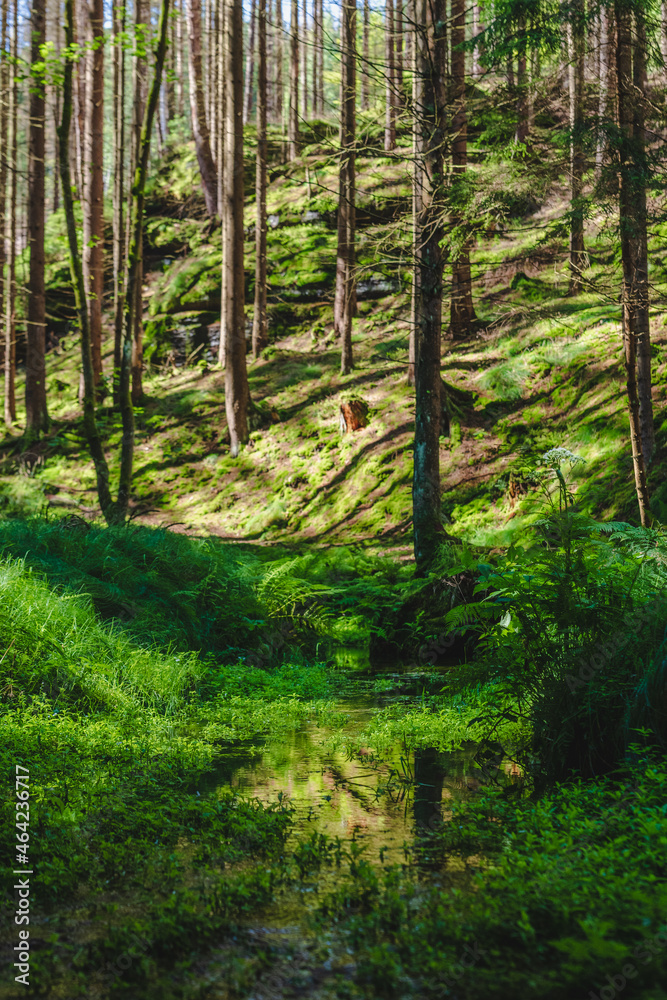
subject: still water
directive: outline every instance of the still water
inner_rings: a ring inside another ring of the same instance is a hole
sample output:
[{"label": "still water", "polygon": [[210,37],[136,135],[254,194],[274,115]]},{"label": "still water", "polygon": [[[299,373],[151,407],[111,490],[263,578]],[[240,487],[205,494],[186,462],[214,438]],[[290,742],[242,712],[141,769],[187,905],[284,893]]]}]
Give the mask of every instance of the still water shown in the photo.
[{"label": "still water", "polygon": [[[331,737],[341,735],[354,744],[375,711],[392,700],[386,696],[360,695],[338,701],[333,707],[346,715],[348,721],[334,729],[308,722],[299,731],[270,738],[242,758],[236,757],[217,768],[217,780],[222,786],[265,802],[275,802],[281,793],[295,810],[292,840],[305,838],[315,832],[364,846],[368,862],[389,864],[406,863],[415,839],[447,820],[453,802],[472,795],[492,778],[488,770],[483,771],[474,763],[475,750],[443,753],[427,749],[407,750],[398,743],[378,759],[363,749],[353,755],[331,746]],[[506,781],[499,759],[493,770]]]}]

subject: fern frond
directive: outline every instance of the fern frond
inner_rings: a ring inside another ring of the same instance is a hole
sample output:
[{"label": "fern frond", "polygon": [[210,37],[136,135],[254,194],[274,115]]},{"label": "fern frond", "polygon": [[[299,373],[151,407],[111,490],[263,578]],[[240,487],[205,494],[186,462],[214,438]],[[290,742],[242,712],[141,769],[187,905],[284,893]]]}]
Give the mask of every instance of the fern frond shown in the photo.
[{"label": "fern frond", "polygon": [[490,601],[459,605],[450,610],[445,617],[445,627],[451,631],[500,617],[507,610],[501,606]]}]

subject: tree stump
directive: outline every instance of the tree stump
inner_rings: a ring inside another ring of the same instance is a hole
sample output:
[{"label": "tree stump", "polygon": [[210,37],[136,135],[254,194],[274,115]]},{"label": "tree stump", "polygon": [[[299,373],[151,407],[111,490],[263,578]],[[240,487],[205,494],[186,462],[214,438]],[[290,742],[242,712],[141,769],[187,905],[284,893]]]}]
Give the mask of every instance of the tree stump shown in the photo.
[{"label": "tree stump", "polygon": [[340,430],[341,434],[349,433],[360,429],[368,425],[368,415],[369,407],[363,400],[355,399],[341,403],[340,408]]}]

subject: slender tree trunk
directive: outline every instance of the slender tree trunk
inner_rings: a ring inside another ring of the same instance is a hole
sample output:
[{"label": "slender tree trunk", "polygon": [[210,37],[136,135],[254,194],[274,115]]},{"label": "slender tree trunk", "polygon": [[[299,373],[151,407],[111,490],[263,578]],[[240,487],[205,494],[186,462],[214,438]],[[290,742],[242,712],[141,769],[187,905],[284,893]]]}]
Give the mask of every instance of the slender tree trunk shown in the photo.
[{"label": "slender tree trunk", "polygon": [[[135,0],[135,41],[133,123],[132,142],[132,165],[138,162],[146,100],[147,71],[150,9],[147,0]],[[133,290],[135,298],[131,305],[131,313],[133,326],[132,335],[131,377],[132,385],[131,393],[133,405],[138,406],[141,402],[143,394],[142,382],[143,362],[143,242],[139,241],[136,250],[138,261]],[[130,241],[132,237],[132,215],[128,211],[128,255]],[[124,308],[127,316],[127,301]],[[130,293],[126,284],[126,294]]]},{"label": "slender tree trunk", "polygon": [[395,0],[394,32],[395,42],[395,102],[398,108],[404,105],[403,79],[404,62],[403,43],[403,0]]},{"label": "slender tree trunk", "polygon": [[284,29],[282,13],[282,0],[276,0],[275,15],[276,22],[275,29],[275,110],[276,122],[283,128],[283,73],[284,51],[283,43]]},{"label": "slender tree trunk", "polygon": [[[59,163],[58,128],[61,111],[61,94],[59,86],[53,87],[54,93],[53,118],[55,127],[54,146],[54,160]],[[56,15],[54,27],[55,47],[55,56],[57,61],[60,62],[61,54],[61,28],[59,12],[59,8],[56,8]],[[54,214],[59,210],[60,202],[60,186],[57,167],[53,173],[53,210]]]},{"label": "slender tree trunk", "polygon": [[226,200],[226,184],[227,144],[229,140],[227,129],[228,50],[228,33],[227,20],[229,13],[228,0],[221,0],[221,30],[220,48],[221,106],[221,147],[220,169],[218,175],[218,200],[221,222],[221,298],[220,331],[218,354],[218,363],[222,368],[226,368],[226,351],[228,339],[227,324],[228,309],[227,268],[227,257],[230,250],[228,244],[227,229],[229,212]]},{"label": "slender tree trunk", "polygon": [[18,159],[17,124],[18,89],[17,75],[18,59],[18,5],[15,1],[11,51],[11,84],[9,92],[10,103],[11,145],[10,164],[11,162],[9,209],[7,224],[8,253],[6,294],[5,299],[5,349],[4,366],[5,376],[4,399],[4,415],[6,425],[11,426],[16,420],[15,384],[16,370],[15,302],[16,298],[15,268],[16,260],[17,165]]},{"label": "slender tree trunk", "polygon": [[169,33],[170,33],[165,83],[166,95],[166,108],[167,130],[169,134],[171,131],[171,125],[177,114],[176,101],[176,61],[177,39],[177,13],[175,8],[171,16]]},{"label": "slender tree trunk", "polygon": [[28,174],[28,236],[30,252],[26,333],[26,374],[25,379],[26,425],[25,439],[27,443],[39,438],[40,434],[48,429],[49,422],[46,398],[45,343],[46,322],[45,307],[45,107],[44,82],[39,69],[42,59],[41,48],[45,43],[45,0],[32,0],[31,25],[31,63],[33,75],[30,83]]},{"label": "slender tree trunk", "polygon": [[517,72],[517,121],[515,137],[517,143],[525,143],[527,139],[529,130],[528,119],[528,85],[527,62],[526,29],[525,17],[519,17],[518,22],[518,49]]},{"label": "slender tree trunk", "polygon": [[[452,162],[454,186],[462,184],[467,168],[467,122],[465,60],[465,0],[452,0],[451,56],[453,113],[452,118]],[[462,244],[452,263],[452,279],[450,321],[451,335],[457,341],[470,335],[473,322],[476,318],[472,300],[471,274],[468,242]],[[462,226],[462,219],[456,211],[451,214],[452,227]]]},{"label": "slender tree trunk", "polygon": [[370,7],[369,0],[363,0],[363,29],[362,44],[363,68],[361,84],[361,111],[368,111],[370,106]]},{"label": "slender tree trunk", "polygon": [[[76,170],[77,188],[81,202],[85,200],[84,167],[85,123],[87,66],[87,62],[84,49],[84,54],[80,55],[76,68],[76,107],[74,137],[76,153]],[[87,38],[87,17],[86,0],[75,0],[75,13],[74,42],[84,48]]]},{"label": "slender tree trunk", "polygon": [[225,213],[224,236],[226,247],[224,262],[226,273],[226,337],[225,404],[232,456],[238,456],[241,447],[248,439],[247,413],[249,404],[249,395],[246,366],[243,249],[243,208],[244,204],[242,107],[243,93],[242,32],[242,0],[227,0],[226,93],[225,190]]},{"label": "slender tree trunk", "polygon": [[176,113],[179,117],[183,117],[184,113],[183,74],[183,0],[175,0],[174,21],[175,19],[175,103]]},{"label": "slender tree trunk", "polygon": [[[477,39],[481,30],[479,3],[472,3],[472,35],[473,39]],[[476,43],[472,53],[472,76],[475,80],[479,79],[481,75],[480,66],[480,48],[479,43]]]},{"label": "slender tree trunk", "polygon": [[319,105],[319,112],[320,116],[324,116],[324,21],[323,0],[318,0],[319,6],[319,35],[318,58],[318,83]]},{"label": "slender tree trunk", "polygon": [[[533,45],[530,49],[529,60],[529,72],[527,84],[527,114],[528,136],[534,131],[535,117],[535,94],[540,72],[539,49]],[[534,23],[531,19],[530,26],[531,34],[534,28]]]},{"label": "slender tree trunk", "polygon": [[301,51],[301,61],[300,76],[302,79],[302,114],[304,122],[308,119],[308,39],[307,16],[307,0],[302,0],[302,28]]},{"label": "slender tree trunk", "polygon": [[585,160],[583,145],[584,113],[584,78],[585,34],[583,0],[574,0],[571,17],[567,27],[568,36],[570,108],[570,127],[572,131],[571,148],[571,220],[570,243],[570,294],[576,294],[582,289],[582,273],[586,265],[586,257],[584,241],[584,224],[582,195]]},{"label": "slender tree trunk", "polygon": [[103,192],[104,106],[104,51],[103,0],[87,0],[88,20],[86,37],[91,48],[86,57],[86,104],[84,120],[84,158],[83,276],[86,295],[94,382],[97,391],[99,387],[102,373],[102,313],[104,246]]},{"label": "slender tree trunk", "polygon": [[209,143],[216,177],[216,215],[219,210],[217,193],[218,185],[218,177],[220,165],[217,155],[218,134],[220,123],[220,109],[218,101],[218,74],[219,70],[218,47],[219,36],[218,27],[218,0],[209,0],[210,21],[211,29],[209,43],[209,62],[207,78],[210,91]]},{"label": "slender tree trunk", "polygon": [[246,59],[244,102],[244,125],[250,121],[253,99],[253,88],[255,45],[256,15],[256,0],[251,0],[251,12],[250,17],[248,49]]},{"label": "slender tree trunk", "polygon": [[407,379],[409,386],[415,385],[416,346],[419,335],[421,316],[421,226],[424,146],[421,116],[424,100],[423,90],[424,82],[420,72],[420,52],[417,22],[419,0],[411,0],[412,68],[413,147],[412,222],[413,261],[412,284],[411,319],[409,342],[408,374]]},{"label": "slender tree trunk", "polygon": [[72,110],[72,50],[74,30],[74,0],[65,0],[67,53],[64,69],[62,121],[59,128],[60,150],[60,168],[69,250],[70,270],[81,334],[82,367],[84,384],[83,403],[85,433],[96,473],[98,495],[103,515],[109,524],[115,520],[115,505],[112,500],[109,484],[109,471],[98,428],[95,413],[96,386],[89,315],[82,262],[78,246],[77,231],[70,174],[69,151],[69,141]]},{"label": "slender tree trunk", "polygon": [[[4,299],[5,289],[4,274],[6,239],[6,210],[7,176],[9,160],[9,139],[8,126],[9,104],[9,72],[7,47],[8,43],[8,12],[9,4],[8,0],[2,0],[0,38],[1,42],[0,61],[0,316],[5,316]],[[4,355],[6,340],[4,337],[1,346]]]},{"label": "slender tree trunk", "polygon": [[124,285],[126,290],[120,387],[120,402],[122,425],[121,457],[118,496],[114,518],[119,521],[125,521],[129,505],[131,487],[134,449],[134,415],[131,387],[131,376],[133,345],[133,335],[135,328],[133,313],[141,299],[143,223],[145,191],[152,129],[160,91],[167,47],[168,35],[169,0],[161,0],[161,4],[151,87],[145,107],[139,143],[134,161],[129,214],[130,220],[130,236]]},{"label": "slender tree trunk", "polygon": [[258,39],[257,122],[256,195],[256,248],[255,293],[252,340],[253,354],[257,359],[267,341],[267,293],[266,284],[267,262],[266,258],[267,242],[266,190],[267,184],[267,136],[266,132],[267,110],[266,8],[266,0],[258,0]]},{"label": "slender tree trunk", "polygon": [[619,201],[619,214],[623,276],[622,312],[629,422],[635,481],[641,522],[644,526],[650,521],[649,498],[641,430],[639,393],[637,381],[637,343],[642,334],[638,312],[643,308],[643,274],[637,275],[637,262],[641,255],[641,202],[644,192],[644,177],[637,177],[635,122],[633,91],[631,14],[623,0],[617,0],[615,7],[617,31],[616,55],[620,143],[619,148],[620,174]]},{"label": "slender tree trunk", "polygon": [[320,117],[319,76],[319,69],[320,27],[319,0],[314,0],[313,5],[312,49],[312,113],[314,118]]},{"label": "slender tree trunk", "polygon": [[660,49],[663,62],[664,70],[667,70],[667,0],[662,0],[661,6],[660,29],[659,33],[660,43]]},{"label": "slender tree trunk", "polygon": [[352,345],[352,321],[355,304],[354,269],[355,219],[355,155],[356,69],[356,0],[344,0],[343,6],[341,31],[342,57],[341,105],[342,123],[342,142],[339,171],[339,186],[337,272],[336,298],[339,303],[339,314],[335,318],[335,333],[341,340],[341,374],[347,375],[353,368]]},{"label": "slender tree trunk", "polygon": [[224,186],[223,182],[224,146],[225,84],[225,54],[224,50],[225,42],[225,7],[224,0],[216,0],[217,12],[217,30],[218,34],[216,50],[218,63],[216,76],[217,86],[217,124],[215,158],[217,169],[217,209],[219,217],[223,219]]},{"label": "slender tree trunk", "polygon": [[217,205],[217,182],[215,166],[211,152],[209,130],[206,117],[202,71],[201,6],[200,0],[188,0],[189,53],[190,57],[189,66],[190,102],[192,125],[200,174],[207,212],[211,218],[215,217]]},{"label": "slender tree trunk", "polygon": [[124,306],[123,297],[124,200],[126,195],[125,172],[125,51],[123,43],[125,27],[125,6],[122,0],[113,4],[113,26],[114,40],[113,44],[114,144],[113,213],[113,277],[114,299],[114,355],[113,396],[114,406],[119,404],[119,384],[121,360],[122,329]]},{"label": "slender tree trunk", "polygon": [[395,71],[394,48],[395,44],[394,35],[394,15],[393,0],[386,0],[385,9],[386,89],[386,116],[384,145],[385,151],[391,151],[395,149],[396,143],[396,120]]},{"label": "slender tree trunk", "polygon": [[647,469],[651,462],[655,444],[652,397],[651,350],[649,301],[648,250],[646,182],[648,173],[646,154],[645,107],[647,84],[646,61],[646,24],[642,10],[638,8],[635,14],[635,40],[633,56],[634,112],[633,130],[634,182],[636,189],[633,218],[637,233],[637,243],[634,279],[635,283],[637,350],[637,369],[640,431],[644,459]]},{"label": "slender tree trunk", "polygon": [[598,121],[598,137],[596,155],[596,177],[600,177],[606,156],[608,144],[606,132],[610,108],[609,95],[610,36],[611,13],[605,6],[600,9],[600,42],[599,65],[599,98]]},{"label": "slender tree trunk", "polygon": [[288,132],[289,159],[293,160],[298,156],[299,150],[299,29],[298,0],[292,0],[291,6],[290,69]]},{"label": "slender tree trunk", "polygon": [[413,497],[414,552],[418,574],[425,574],[436,553],[438,540],[442,535],[440,489],[439,439],[441,414],[441,321],[443,278],[443,223],[445,204],[444,179],[444,149],[446,138],[446,0],[416,0],[418,86],[420,93],[415,111],[421,128],[421,142],[423,149],[423,179],[419,225],[420,308],[417,335],[415,371],[415,419]]}]

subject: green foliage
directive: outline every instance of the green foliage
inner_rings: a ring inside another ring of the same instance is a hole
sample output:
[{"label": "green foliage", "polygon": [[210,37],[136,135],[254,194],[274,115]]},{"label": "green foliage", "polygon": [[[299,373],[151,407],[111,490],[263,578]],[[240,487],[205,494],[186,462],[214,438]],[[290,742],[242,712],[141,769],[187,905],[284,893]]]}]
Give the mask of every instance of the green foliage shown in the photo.
[{"label": "green foliage", "polygon": [[479,377],[479,384],[483,389],[491,391],[498,399],[510,401],[522,398],[525,384],[530,374],[529,364],[521,357],[511,359],[488,369]]},{"label": "green foliage", "polygon": [[115,529],[103,529],[56,519],[51,521],[10,519],[0,522],[0,553],[26,559],[27,564],[65,592],[86,594],[103,620],[117,622],[123,632],[141,645],[175,649],[224,650],[247,643],[254,628],[249,621],[260,616],[245,568],[230,550],[211,541],[189,539],[172,533],[135,526]]},{"label": "green foliage", "polygon": [[525,546],[513,545],[499,569],[481,563],[478,590],[486,592],[482,602],[452,609],[445,621],[450,629],[473,629],[479,636],[480,657],[474,666],[457,674],[460,685],[492,684],[499,696],[508,698],[514,707],[485,714],[490,733],[500,720],[524,717],[533,727],[533,747],[523,762],[539,784],[565,778],[571,771],[590,776],[615,767],[633,740],[632,729],[639,724],[652,727],[648,738],[664,744],[667,730],[651,707],[664,685],[663,647],[665,538],[662,530],[635,529],[626,524],[599,524],[578,511],[560,465],[580,461],[565,449],[554,449],[543,457],[547,470],[542,477],[542,515],[535,522],[536,541]]},{"label": "green foliage", "polygon": [[579,783],[557,789],[539,801],[508,800],[500,790],[485,792],[473,802],[452,806],[452,820],[443,824],[439,815],[421,837],[425,854],[440,850],[464,863],[469,882],[450,887],[412,882],[394,868],[380,874],[364,863],[351,862],[349,877],[319,908],[322,927],[334,919],[355,959],[361,995],[369,998],[402,996],[435,1000],[451,993],[465,1000],[519,995],[527,1000],[566,1000],[590,990],[597,995],[628,964],[633,965],[633,995],[645,1000],[663,999],[666,967],[664,861],[659,845],[667,838],[664,804],[665,773],[662,765],[648,761],[621,775],[616,782]]}]

